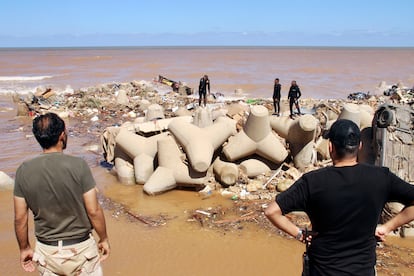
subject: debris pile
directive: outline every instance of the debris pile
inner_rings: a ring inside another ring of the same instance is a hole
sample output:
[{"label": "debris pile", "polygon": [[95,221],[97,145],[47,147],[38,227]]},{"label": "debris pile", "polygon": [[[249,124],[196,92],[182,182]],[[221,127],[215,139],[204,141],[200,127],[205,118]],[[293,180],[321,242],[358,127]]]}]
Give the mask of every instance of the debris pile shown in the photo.
[{"label": "debris pile", "polygon": [[[285,115],[280,117],[271,116],[272,104],[271,99],[251,99],[228,97],[208,97],[208,108],[198,107],[195,98],[187,93],[180,93],[172,87],[175,82],[159,75],[159,79],[152,82],[142,81],[134,81],[126,83],[109,83],[77,90],[66,89],[65,93],[59,93],[51,88],[39,88],[31,95],[22,96],[16,95],[15,99],[19,106],[18,115],[32,115],[49,111],[57,112],[62,117],[76,118],[85,123],[86,132],[99,135],[106,165],[112,168],[118,176],[119,181],[127,185],[142,184],[146,193],[155,195],[178,187],[191,187],[202,193],[218,193],[228,198],[257,200],[274,198],[275,194],[286,189],[305,172],[331,164],[326,140],[322,135],[337,118],[348,118],[357,123],[362,130],[371,127],[375,111],[379,104],[398,101],[395,97],[383,95],[364,97],[362,102],[360,97],[343,100],[324,100],[302,99],[301,104],[305,114],[292,119]],[[360,160],[370,162],[376,158],[374,152],[361,152]],[[385,92],[398,86],[397,91],[402,91],[402,85],[388,87],[382,82],[379,87]],[[287,102],[283,100],[281,105],[286,107]]]},{"label": "debris pile", "polygon": [[[293,184],[303,173],[331,164],[326,140],[322,136],[339,117],[353,120],[362,130],[365,147],[359,157],[359,161],[389,166],[391,170],[412,183],[414,177],[409,167],[411,155],[404,154],[413,150],[413,89],[406,88],[401,84],[391,86],[381,83],[377,94],[353,93],[347,99],[327,100],[301,99],[301,106],[305,115],[290,119],[286,113],[280,117],[272,116],[273,103],[271,99],[247,99],[243,97],[209,96],[207,109],[199,107],[195,98],[183,84],[184,90],[178,89],[165,78],[161,77],[153,82],[135,81],[124,83],[112,83],[76,90],[66,89],[63,94],[50,88],[41,88],[29,95],[14,95],[19,116],[32,116],[50,111],[58,113],[61,117],[76,119],[78,129],[72,130],[74,135],[92,134],[100,139],[104,161],[100,164],[116,173],[120,182],[126,185],[149,185],[146,193],[155,194],[179,187],[190,188],[199,193],[202,199],[209,199],[213,194],[231,199],[234,203],[229,209],[220,206],[189,211],[188,221],[206,227],[225,231],[238,231],[252,223],[286,236],[271,225],[262,212],[270,200]],[[133,213],[118,205],[115,209],[134,220],[153,226],[164,225],[170,218],[163,214],[151,217]],[[386,246],[378,250],[378,270],[392,273],[392,267],[387,266],[389,256],[395,249]],[[309,221],[304,213],[293,213],[290,218],[301,227],[309,226]],[[384,214],[384,220],[395,211],[388,208]],[[287,101],[282,99],[282,110],[287,110]],[[410,231],[405,227],[399,235],[408,235]],[[384,148],[384,140],[392,146]],[[401,149],[397,154],[389,149]],[[412,267],[412,263],[403,263],[408,267]]]}]

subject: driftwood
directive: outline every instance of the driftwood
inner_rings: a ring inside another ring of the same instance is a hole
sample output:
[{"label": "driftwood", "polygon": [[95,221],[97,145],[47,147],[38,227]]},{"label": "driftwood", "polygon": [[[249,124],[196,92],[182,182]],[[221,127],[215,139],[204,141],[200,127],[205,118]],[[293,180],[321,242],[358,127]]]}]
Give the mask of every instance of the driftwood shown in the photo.
[{"label": "driftwood", "polygon": [[237,223],[243,221],[248,221],[254,219],[256,219],[258,216],[258,214],[254,212],[249,212],[251,213],[245,214],[237,218],[232,219],[228,219],[215,221],[212,223],[220,225],[221,224],[226,224]]},{"label": "driftwood", "polygon": [[157,220],[147,217],[141,215],[135,214],[130,211],[126,211],[126,214],[133,218],[146,224],[150,226],[157,226],[164,225],[166,224],[165,219],[163,217]]}]

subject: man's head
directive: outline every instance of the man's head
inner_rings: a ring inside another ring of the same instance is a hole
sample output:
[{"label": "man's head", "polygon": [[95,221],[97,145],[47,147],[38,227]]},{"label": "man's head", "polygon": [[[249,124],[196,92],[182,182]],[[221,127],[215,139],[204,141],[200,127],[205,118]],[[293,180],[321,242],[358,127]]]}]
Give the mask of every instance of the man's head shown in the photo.
[{"label": "man's head", "polygon": [[340,119],[335,121],[324,138],[328,138],[334,147],[338,158],[342,158],[348,156],[356,156],[358,152],[360,146],[361,136],[360,129],[353,121],[344,119]]},{"label": "man's head", "polygon": [[46,113],[48,114],[41,115],[37,117],[33,120],[33,126],[32,131],[36,139],[43,149],[48,149],[56,145],[61,140],[63,144],[63,149],[67,148],[66,147],[67,136],[65,130],[65,123],[59,116],[54,113]]},{"label": "man's head", "polygon": [[275,84],[277,84],[279,83],[279,78],[275,78],[275,82],[274,80]]}]

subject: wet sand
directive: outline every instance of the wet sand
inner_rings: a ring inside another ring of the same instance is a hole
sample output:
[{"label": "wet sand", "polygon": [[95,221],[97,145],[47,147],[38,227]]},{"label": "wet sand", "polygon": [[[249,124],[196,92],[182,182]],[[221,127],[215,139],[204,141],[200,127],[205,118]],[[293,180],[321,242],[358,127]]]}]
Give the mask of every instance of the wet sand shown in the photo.
[{"label": "wet sand", "polygon": [[[218,206],[231,206],[233,202],[218,195],[203,200],[195,191],[176,190],[157,196],[149,196],[142,192],[142,186],[126,186],[119,183],[114,175],[98,165],[101,157],[85,150],[84,146],[98,143],[98,137],[93,141],[84,137],[70,137],[66,153],[83,156],[91,167],[102,194],[136,214],[147,216],[156,216],[162,213],[168,218],[165,225],[152,227],[137,220],[131,221],[115,209],[109,208],[105,210],[112,251],[110,258],[103,264],[105,275],[279,275],[301,275],[301,257],[305,246],[296,241],[278,236],[275,232],[264,229],[253,223],[242,224],[240,228],[228,231],[219,231],[202,226],[198,223],[189,220],[191,210]],[[39,153],[40,149],[30,134],[30,120],[15,117],[15,110],[7,108],[13,107],[8,98],[2,97],[0,107],[6,112],[0,112],[0,136],[2,145],[7,145],[0,157],[3,171],[13,177],[16,167],[24,160]],[[0,191],[0,225],[1,253],[0,264],[2,275],[29,275],[22,271],[18,262],[19,254],[14,235],[13,220],[12,191]],[[379,275],[412,275],[414,240],[390,238],[387,243],[392,247],[388,259],[385,259],[387,269],[380,270]],[[31,219],[30,230],[31,241],[33,241],[33,227]]]},{"label": "wet sand", "polygon": [[[295,241],[290,241],[260,230],[254,231],[244,230],[237,233],[219,233],[210,229],[201,229],[198,225],[189,223],[180,219],[176,219],[164,226],[153,228],[139,222],[128,222],[125,217],[117,219],[112,216],[112,212],[105,211],[112,250],[110,258],[103,264],[105,275],[257,275],[274,275],[276,270],[278,275],[299,275],[301,270],[300,254],[303,246]],[[12,191],[1,191],[0,196],[0,236],[2,242],[0,264],[2,275],[27,275],[20,267],[18,260],[19,254],[13,231]],[[31,221],[29,231],[33,233],[33,225]],[[33,242],[33,234],[30,238]]]}]

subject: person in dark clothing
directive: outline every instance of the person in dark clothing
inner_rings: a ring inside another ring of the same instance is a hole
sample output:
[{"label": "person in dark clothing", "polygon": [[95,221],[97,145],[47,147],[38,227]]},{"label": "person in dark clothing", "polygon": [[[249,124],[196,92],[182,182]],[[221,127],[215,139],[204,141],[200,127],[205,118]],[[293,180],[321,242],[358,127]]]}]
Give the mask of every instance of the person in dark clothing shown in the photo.
[{"label": "person in dark clothing", "polygon": [[280,108],[281,90],[281,85],[279,82],[279,78],[276,78],[274,82],[273,96],[274,114],[278,116],[280,115]]},{"label": "person in dark clothing", "polygon": [[293,105],[294,103],[297,110],[299,115],[301,115],[301,113],[298,100],[301,96],[301,92],[300,89],[295,80],[294,79],[291,83],[291,84],[288,95],[289,104],[290,112],[290,116],[292,119],[294,115],[293,110]]},{"label": "person in dark clothing", "polygon": [[[358,126],[350,120],[340,119],[333,124],[328,133],[330,155],[334,165],[306,173],[287,190],[276,196],[275,200],[265,209],[265,215],[274,225],[304,243],[303,231],[288,219],[285,215],[293,211],[303,211],[307,213],[311,222],[313,232],[318,233],[306,239],[311,242],[308,252],[310,262],[309,269],[310,275],[375,275],[376,253],[376,246],[377,240],[384,240],[386,235],[402,225],[414,220],[414,187],[394,174],[387,168],[357,163],[358,150],[362,147],[360,140],[361,135]],[[377,225],[385,203],[392,201],[400,202],[406,206],[401,212],[383,225]]]},{"label": "person in dark clothing", "polygon": [[200,79],[199,88],[199,106],[201,106],[201,102],[203,97],[204,99],[204,106],[206,106],[207,101],[206,97],[207,91],[208,89],[208,94],[210,94],[210,81],[207,75],[205,75]]}]

